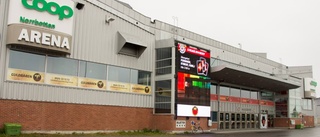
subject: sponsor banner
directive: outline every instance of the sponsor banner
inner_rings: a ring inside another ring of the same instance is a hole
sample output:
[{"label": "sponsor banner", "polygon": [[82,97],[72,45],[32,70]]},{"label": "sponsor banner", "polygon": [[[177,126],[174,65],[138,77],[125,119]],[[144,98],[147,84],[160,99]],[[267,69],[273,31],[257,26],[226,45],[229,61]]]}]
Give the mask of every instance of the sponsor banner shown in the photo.
[{"label": "sponsor banner", "polygon": [[229,102],[240,102],[240,99],[242,98],[229,96]]},{"label": "sponsor banner", "polygon": [[105,90],[106,88],[106,80],[101,80],[86,78],[79,78],[78,81],[78,86],[84,88],[98,89],[102,89]]},{"label": "sponsor banner", "polygon": [[7,72],[7,80],[20,81],[24,82],[39,83],[44,83],[44,73],[32,71],[25,70],[11,69],[9,68]]},{"label": "sponsor banner", "polygon": [[220,101],[229,101],[229,96],[226,96],[220,95]]},{"label": "sponsor banner", "polygon": [[251,104],[259,104],[259,100],[254,99],[242,98],[241,97],[241,101],[242,103]]},{"label": "sponsor banner", "polygon": [[251,99],[243,98],[241,98],[241,102],[244,103],[251,104]]},{"label": "sponsor banner", "polygon": [[210,97],[211,100],[218,100],[218,95],[216,94],[211,94]]},{"label": "sponsor banner", "polygon": [[145,94],[151,94],[151,86],[139,85],[135,84],[131,84],[131,92]]},{"label": "sponsor banner", "polygon": [[220,95],[220,101],[233,102],[241,102],[241,98],[239,97],[226,96]]},{"label": "sponsor banner", "polygon": [[177,104],[177,116],[181,116],[198,117],[210,117],[210,111],[211,113],[210,106],[205,106],[189,105]]},{"label": "sponsor banner", "polygon": [[74,76],[70,76],[64,75],[53,74],[47,73],[46,76],[45,80],[47,84],[55,85],[64,86],[76,87],[77,85],[78,78]]},{"label": "sponsor banner", "polygon": [[259,100],[253,99],[251,99],[251,104],[259,104]]},{"label": "sponsor banner", "polygon": [[130,92],[130,84],[117,82],[108,81],[107,86],[107,90],[116,91],[126,92]]},{"label": "sponsor banner", "polygon": [[273,106],[276,104],[272,101],[264,100],[260,100],[259,103],[260,101],[260,105]]}]

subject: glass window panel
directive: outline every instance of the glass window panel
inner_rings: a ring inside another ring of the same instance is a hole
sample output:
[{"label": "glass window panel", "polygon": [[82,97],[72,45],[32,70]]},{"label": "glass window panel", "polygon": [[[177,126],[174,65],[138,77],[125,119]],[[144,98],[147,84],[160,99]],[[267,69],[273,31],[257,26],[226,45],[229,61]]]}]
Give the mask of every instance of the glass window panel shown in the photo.
[{"label": "glass window panel", "polygon": [[309,98],[308,101],[308,110],[312,110],[312,102]]},{"label": "glass window panel", "polygon": [[151,84],[150,85],[151,81],[151,72],[150,72],[135,70],[132,69],[131,72],[131,83],[135,84],[148,85],[150,86]]},{"label": "glass window panel", "polygon": [[172,58],[172,51],[171,47],[169,48],[164,48],[156,49],[156,60],[167,59],[168,58]]},{"label": "glass window panel", "polygon": [[130,83],[130,69],[120,67],[112,66],[108,66],[108,80],[113,81],[128,83]]},{"label": "glass window panel", "polygon": [[106,72],[107,70],[106,65],[102,64],[89,62],[81,61],[80,62],[80,71],[79,75],[80,77],[84,77],[98,79],[106,79]]},{"label": "glass window panel", "polygon": [[240,89],[233,88],[229,88],[231,89],[230,92],[231,90],[230,96],[239,97],[240,97]]},{"label": "glass window panel", "polygon": [[147,85],[149,85],[150,87],[151,83],[151,72],[141,71],[139,69],[138,74],[138,84]]},{"label": "glass window panel", "polygon": [[67,58],[57,57],[48,57],[47,66],[47,72],[50,73],[66,75],[77,76],[78,64],[78,60],[71,59]]},{"label": "glass window panel", "polygon": [[172,73],[171,69],[172,63],[171,57],[172,59],[172,49],[170,48],[163,48],[159,49],[156,49],[156,75],[172,74],[170,73]]},{"label": "glass window panel", "polygon": [[251,92],[251,99],[258,99],[258,92]]},{"label": "glass window panel", "polygon": [[229,113],[225,113],[225,121],[229,121]]},{"label": "glass window panel", "polygon": [[220,95],[230,96],[228,95],[230,95],[229,90],[230,92],[230,88],[228,87],[220,86]]},{"label": "glass window panel", "polygon": [[23,52],[22,52],[11,50],[10,53],[9,68],[21,69],[25,70],[38,71],[44,72],[45,70],[45,56],[43,55],[34,54]]},{"label": "glass window panel", "polygon": [[244,98],[250,98],[251,93],[249,92],[251,91],[245,90],[241,90],[241,97]]},{"label": "glass window panel", "polygon": [[210,90],[210,94],[217,94],[216,87],[216,85],[211,85]]},{"label": "glass window panel", "polygon": [[224,121],[224,113],[220,113],[220,121]]},{"label": "glass window panel", "polygon": [[156,91],[155,102],[155,113],[171,113],[171,80],[165,80],[161,81],[156,81],[155,84]]},{"label": "glass window panel", "polygon": [[217,112],[212,111],[211,114],[211,118],[212,122],[216,122],[217,120]]}]

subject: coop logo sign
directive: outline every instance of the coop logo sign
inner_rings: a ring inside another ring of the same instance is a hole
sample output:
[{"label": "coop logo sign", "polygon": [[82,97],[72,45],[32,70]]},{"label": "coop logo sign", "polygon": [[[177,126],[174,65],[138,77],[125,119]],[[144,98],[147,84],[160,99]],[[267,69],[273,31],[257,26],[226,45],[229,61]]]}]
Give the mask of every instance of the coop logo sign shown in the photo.
[{"label": "coop logo sign", "polygon": [[317,86],[317,82],[313,81],[312,82],[311,80],[310,85],[316,87]]},{"label": "coop logo sign", "polygon": [[58,3],[52,2],[47,2],[44,0],[33,0],[32,3],[28,3],[29,0],[21,0],[22,3],[24,7],[28,9],[32,9],[36,10],[40,12],[45,12],[45,11],[53,15],[57,15],[59,18],[59,20],[68,19],[66,18],[71,18],[73,15],[73,11],[71,7],[63,5],[64,6],[60,6]]}]

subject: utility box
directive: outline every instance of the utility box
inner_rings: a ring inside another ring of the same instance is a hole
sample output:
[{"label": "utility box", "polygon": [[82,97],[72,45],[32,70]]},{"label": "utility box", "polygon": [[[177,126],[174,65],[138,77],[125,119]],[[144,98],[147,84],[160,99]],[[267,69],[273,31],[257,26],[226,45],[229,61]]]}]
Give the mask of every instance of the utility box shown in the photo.
[{"label": "utility box", "polygon": [[304,128],[304,124],[298,124],[294,127],[297,129],[303,129]]},{"label": "utility box", "polygon": [[21,131],[21,127],[23,127],[19,124],[13,123],[5,123],[4,126],[4,130],[6,135],[20,135]]}]

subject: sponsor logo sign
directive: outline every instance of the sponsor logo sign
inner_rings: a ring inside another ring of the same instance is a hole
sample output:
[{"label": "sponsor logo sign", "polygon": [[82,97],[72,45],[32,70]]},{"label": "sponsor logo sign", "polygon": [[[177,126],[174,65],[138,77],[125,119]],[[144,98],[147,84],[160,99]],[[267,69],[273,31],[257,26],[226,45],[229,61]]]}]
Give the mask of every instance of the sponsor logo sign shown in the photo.
[{"label": "sponsor logo sign", "polygon": [[30,71],[26,70],[12,69],[8,69],[7,74],[7,79],[9,80],[25,82],[38,83],[44,83],[44,73],[40,72]]},{"label": "sponsor logo sign", "polygon": [[45,79],[47,84],[57,85],[61,86],[65,86],[76,87],[77,85],[77,81],[78,81],[77,77],[73,76],[62,75],[54,74],[47,73],[46,75],[46,79]]},{"label": "sponsor logo sign", "polygon": [[115,91],[126,92],[130,92],[130,84],[118,82],[108,81],[107,86],[107,90]]},{"label": "sponsor logo sign", "polygon": [[[54,2],[48,2],[44,0],[32,0],[34,1],[27,3],[31,0],[21,0],[23,6],[28,9],[32,9],[36,10],[40,12],[44,12],[45,11],[53,15],[57,15],[59,18],[59,20],[63,20],[65,18],[69,18],[73,16],[73,9],[70,7],[65,5],[61,6],[58,3]],[[42,6],[39,6],[40,5]]]},{"label": "sponsor logo sign", "polygon": [[106,80],[100,80],[88,78],[79,78],[78,81],[78,86],[84,88],[98,89],[105,90],[106,88]]},{"label": "sponsor logo sign", "polygon": [[151,94],[151,87],[150,86],[140,85],[135,84],[131,84],[131,92],[145,94]]}]

